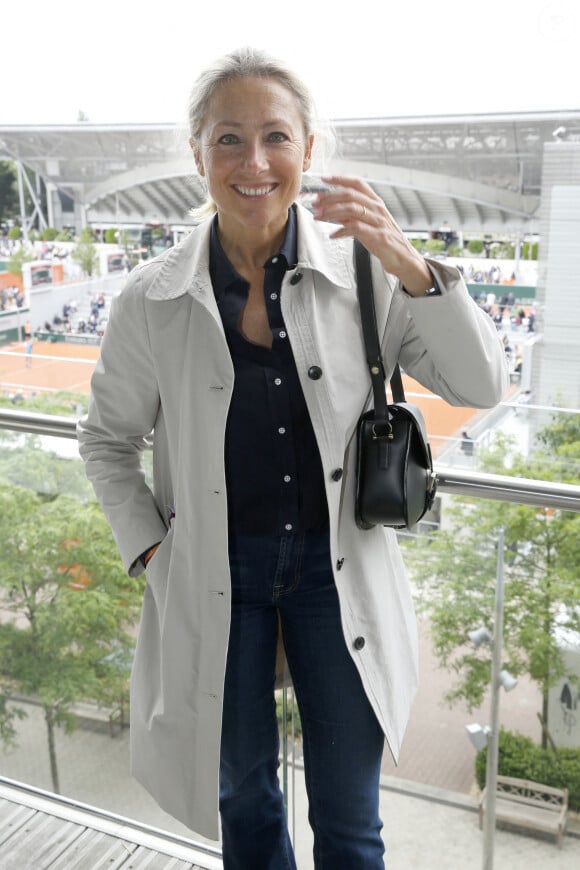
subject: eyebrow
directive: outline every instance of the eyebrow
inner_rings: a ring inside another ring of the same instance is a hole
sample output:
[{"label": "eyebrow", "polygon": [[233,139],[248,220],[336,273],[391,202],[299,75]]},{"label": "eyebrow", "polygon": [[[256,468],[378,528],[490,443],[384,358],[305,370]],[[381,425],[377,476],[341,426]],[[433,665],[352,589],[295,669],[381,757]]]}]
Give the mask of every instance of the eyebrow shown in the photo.
[{"label": "eyebrow", "polygon": [[[242,128],[244,124],[231,120],[221,120],[214,123],[214,128],[225,126],[229,127],[238,128]],[[268,121],[267,121],[260,126],[264,128],[272,126],[281,126],[286,124],[289,122],[285,119],[273,119]]]}]

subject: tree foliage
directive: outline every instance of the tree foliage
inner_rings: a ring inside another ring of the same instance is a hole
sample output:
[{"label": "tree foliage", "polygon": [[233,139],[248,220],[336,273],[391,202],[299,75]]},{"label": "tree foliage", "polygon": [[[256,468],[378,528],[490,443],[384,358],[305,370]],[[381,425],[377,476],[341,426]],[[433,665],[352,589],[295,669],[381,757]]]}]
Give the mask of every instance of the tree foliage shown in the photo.
[{"label": "tree foliage", "polygon": [[54,791],[59,790],[54,731],[59,726],[70,732],[77,724],[72,706],[82,700],[103,699],[103,685],[118,678],[118,664],[109,657],[113,651],[126,660],[131,658],[133,645],[132,628],[136,622],[141,601],[142,583],[128,577],[121,563],[108,526],[96,503],[83,504],[69,496],[44,497],[24,487],[0,485],[0,612],[0,736],[11,741],[16,737],[15,716],[25,712],[7,701],[13,695],[23,695],[37,700],[44,709]]},{"label": "tree foliage", "polygon": [[[446,699],[452,703],[462,699],[470,709],[480,705],[490,682],[491,670],[490,650],[483,647],[476,649],[468,641],[468,632],[482,625],[493,631],[497,545],[500,528],[505,535],[504,666],[515,675],[527,674],[541,688],[543,720],[548,724],[548,691],[566,673],[560,641],[564,631],[580,632],[580,583],[577,572],[580,514],[482,499],[462,499],[445,507],[445,529],[408,547],[407,559],[416,582],[419,607],[430,615],[435,652],[442,666],[455,674],[456,680]],[[483,459],[484,470],[517,476],[577,483],[580,458],[579,419],[572,415],[558,415],[538,436],[539,447],[529,460],[519,456],[510,440],[500,439]]]},{"label": "tree foliage", "polygon": [[433,238],[425,241],[424,246],[425,251],[430,255],[438,253],[442,253],[445,249],[446,245],[444,239]]},{"label": "tree foliage", "polygon": [[97,275],[99,271],[99,264],[98,253],[94,241],[93,233],[89,227],[85,227],[81,232],[79,239],[74,248],[72,254],[73,259],[79,264],[84,274],[90,278],[94,275]]},{"label": "tree foliage", "polygon": [[16,218],[19,214],[19,208],[17,184],[16,173],[13,164],[7,161],[0,161],[0,219],[2,221]]},{"label": "tree foliage", "polygon": [[478,255],[483,253],[484,249],[484,244],[483,240],[479,239],[473,239],[468,242],[467,247],[468,252],[473,255]]},{"label": "tree foliage", "polygon": [[15,399],[16,394],[0,395],[0,407],[12,407],[16,404],[22,404],[27,411],[36,412],[44,414],[78,418],[87,411],[89,394],[70,390],[59,390],[55,392],[41,392],[27,395],[26,398]]},{"label": "tree foliage", "polygon": [[54,241],[57,237],[58,231],[55,227],[47,226],[42,229],[39,234],[39,240],[49,242]]},{"label": "tree foliage", "polygon": [[24,263],[34,261],[34,254],[25,245],[21,245],[18,249],[13,252],[8,262],[8,273],[22,277],[23,267]]},{"label": "tree foliage", "polygon": [[13,486],[24,487],[34,491],[45,499],[52,499],[64,493],[83,502],[94,501],[93,489],[87,479],[82,462],[61,456],[55,452],[44,449],[40,437],[32,434],[10,433],[5,431],[0,433],[0,486]]}]

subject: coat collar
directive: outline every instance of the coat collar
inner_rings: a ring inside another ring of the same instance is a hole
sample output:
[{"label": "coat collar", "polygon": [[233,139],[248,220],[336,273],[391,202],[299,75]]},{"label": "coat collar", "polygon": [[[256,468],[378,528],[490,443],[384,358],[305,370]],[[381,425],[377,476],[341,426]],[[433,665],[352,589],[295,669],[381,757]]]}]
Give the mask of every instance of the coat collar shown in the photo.
[{"label": "coat collar", "polygon": [[[177,298],[188,292],[195,295],[211,287],[209,271],[209,255],[212,218],[208,218],[194,228],[186,238],[149,264],[158,268],[146,292],[147,297],[154,300],[168,300]],[[312,270],[324,275],[333,285],[345,288],[354,288],[354,277],[352,259],[352,241],[348,239],[332,240],[328,238],[334,226],[316,222],[308,210],[299,204],[297,208],[298,228],[298,256],[297,271]]]},{"label": "coat collar", "polygon": [[297,208],[298,224],[298,269],[308,269],[321,273],[335,286],[345,288],[354,288],[353,244],[351,239],[343,239],[335,240],[328,238],[334,230],[336,225],[315,221],[311,213],[299,204]]}]

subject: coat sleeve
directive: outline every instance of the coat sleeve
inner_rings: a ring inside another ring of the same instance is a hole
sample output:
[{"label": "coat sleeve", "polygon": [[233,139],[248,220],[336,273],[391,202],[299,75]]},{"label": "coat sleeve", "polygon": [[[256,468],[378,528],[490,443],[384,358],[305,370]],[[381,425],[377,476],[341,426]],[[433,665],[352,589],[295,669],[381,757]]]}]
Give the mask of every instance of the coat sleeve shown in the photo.
[{"label": "coat sleeve", "polygon": [[492,407],[502,400],[509,383],[509,373],[502,342],[490,317],[471,299],[458,269],[429,259],[427,263],[442,294],[418,298],[410,297],[399,285],[395,291],[387,331],[397,329],[402,338],[398,361],[406,373],[452,405],[480,408]]},{"label": "coat sleeve", "polygon": [[126,569],[133,575],[140,573],[142,569],[138,556],[165,536],[166,528],[152,492],[146,482],[142,464],[143,451],[149,446],[149,441],[160,407],[156,375],[151,356],[143,301],[141,269],[131,275],[121,294],[112,300],[110,315],[97,364],[92,377],[88,414],[79,421],[77,428],[79,451],[98,500],[110,525]]}]

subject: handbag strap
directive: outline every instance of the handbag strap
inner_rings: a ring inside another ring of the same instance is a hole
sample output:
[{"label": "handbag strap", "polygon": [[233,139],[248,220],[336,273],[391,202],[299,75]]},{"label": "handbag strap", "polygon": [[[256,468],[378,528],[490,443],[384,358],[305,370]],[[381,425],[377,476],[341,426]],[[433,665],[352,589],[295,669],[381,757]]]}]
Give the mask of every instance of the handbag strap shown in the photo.
[{"label": "handbag strap", "polygon": [[[388,420],[388,411],[385,388],[386,375],[379,342],[371,272],[370,255],[368,251],[356,238],[354,242],[357,288],[366,358],[370,373],[374,399],[375,417],[380,420]],[[393,398],[395,403],[405,402],[404,390],[398,362],[391,376],[390,385]]]}]

